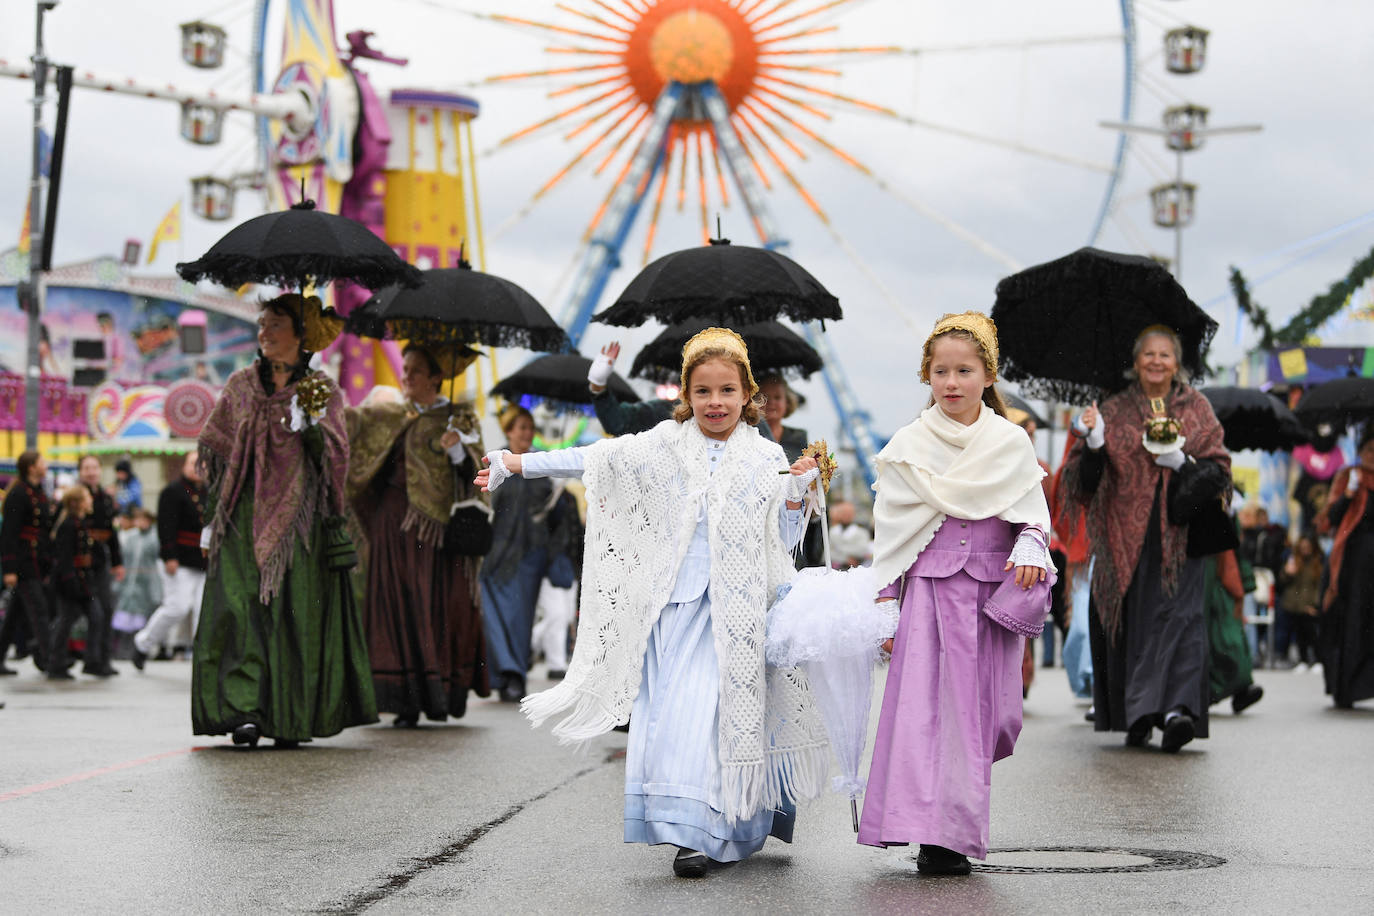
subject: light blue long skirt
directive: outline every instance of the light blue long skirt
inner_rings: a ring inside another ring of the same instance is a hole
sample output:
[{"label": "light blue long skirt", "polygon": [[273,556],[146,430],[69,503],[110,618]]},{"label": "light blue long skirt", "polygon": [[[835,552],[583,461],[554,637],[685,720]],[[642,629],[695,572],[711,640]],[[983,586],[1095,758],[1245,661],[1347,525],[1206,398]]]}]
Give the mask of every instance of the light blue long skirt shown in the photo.
[{"label": "light blue long skirt", "polygon": [[721,779],[717,734],[718,671],[708,592],[694,602],[666,605],[649,635],[640,691],[633,707],[627,756],[625,802],[625,843],[671,844],[700,851],[719,862],[739,861],[759,850],[770,835],[791,843],[796,810],[788,803],[782,811],[763,810],[753,817],[729,825],[720,810]]}]

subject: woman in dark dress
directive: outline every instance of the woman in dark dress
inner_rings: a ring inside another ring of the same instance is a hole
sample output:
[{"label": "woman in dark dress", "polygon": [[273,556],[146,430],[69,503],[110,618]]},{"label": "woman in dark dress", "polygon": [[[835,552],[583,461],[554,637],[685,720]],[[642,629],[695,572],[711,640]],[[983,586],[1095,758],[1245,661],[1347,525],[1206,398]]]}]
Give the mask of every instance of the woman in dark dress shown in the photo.
[{"label": "woman in dark dress", "polygon": [[1326,519],[1335,531],[1334,543],[1329,561],[1322,603],[1323,613],[1320,624],[1320,639],[1326,689],[1337,708],[1349,709],[1356,702],[1374,697],[1374,500],[1369,496],[1374,487],[1374,430],[1365,433],[1358,450],[1359,465],[1338,474],[1332,492],[1339,495],[1327,510]]},{"label": "woman in dark dress", "polygon": [[[1095,730],[1126,732],[1128,746],[1146,746],[1153,728],[1163,728],[1161,749],[1173,752],[1196,737],[1208,737],[1207,634],[1203,603],[1204,573],[1202,560],[1187,556],[1188,524],[1199,510],[1228,492],[1231,461],[1222,443],[1223,432],[1207,400],[1181,378],[1178,337],[1169,327],[1151,326],[1137,338],[1130,387],[1085,412],[1078,427],[1083,437],[1074,445],[1064,467],[1067,498],[1087,515],[1087,531],[1095,561],[1092,577],[1090,631],[1094,673]],[[1147,423],[1171,417],[1182,427],[1175,443],[1144,443]]]},{"label": "woman in dark dress", "polygon": [[346,411],[350,443],[349,498],[366,538],[366,594],[363,613],[378,709],[395,714],[394,726],[415,727],[421,714],[436,722],[464,716],[469,690],[488,696],[484,638],[477,582],[482,557],[470,553],[448,529],[454,505],[486,508],[486,498],[471,484],[482,455],[479,420],[468,402],[453,404],[439,394],[442,382],[461,373],[474,357],[470,353],[411,345],[403,351],[402,402],[367,405]]},{"label": "woman in dark dress", "polygon": [[[553,486],[548,478],[526,479],[522,477],[509,481],[515,487],[503,487],[491,496],[493,515],[493,542],[481,571],[482,608],[486,629],[489,665],[504,702],[517,702],[524,697],[526,675],[530,666],[532,633],[539,590],[547,569],[549,532],[547,518],[553,502]],[[501,415],[501,424],[510,453],[518,455],[531,451],[535,429],[532,415],[524,407],[510,406]]]},{"label": "woman in dark dress", "polygon": [[232,734],[234,743],[254,746],[263,735],[286,747],[377,720],[365,639],[346,570],[331,563],[331,544],[342,520],[348,453],[341,389],[323,373],[309,369],[309,356],[331,343],[343,324],[326,321],[317,298],[286,294],[264,304],[258,323],[259,359],[231,375],[200,435],[198,449],[208,486],[209,566],[195,639],[192,674],[192,719],[194,734]]}]

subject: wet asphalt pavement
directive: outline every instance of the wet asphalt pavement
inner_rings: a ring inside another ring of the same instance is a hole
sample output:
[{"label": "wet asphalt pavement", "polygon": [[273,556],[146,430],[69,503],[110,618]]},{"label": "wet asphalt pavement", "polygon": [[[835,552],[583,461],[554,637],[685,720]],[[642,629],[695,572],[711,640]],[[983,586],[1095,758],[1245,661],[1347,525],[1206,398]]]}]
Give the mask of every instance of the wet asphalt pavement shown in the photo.
[{"label": "wet asphalt pavement", "polygon": [[463,721],[411,730],[371,725],[292,750],[234,749],[226,738],[191,737],[186,662],[152,662],[142,675],[123,662],[121,677],[50,685],[25,661],[21,674],[0,685],[0,912],[163,913],[826,913],[1374,913],[1374,702],[1344,712],[1331,709],[1315,673],[1259,671],[1266,698],[1240,717],[1222,703],[1213,709],[1212,737],[1170,754],[1125,747],[1120,736],[1094,735],[1060,670],[1038,670],[1016,755],[993,768],[992,846],[998,848],[1103,847],[1115,854],[1027,853],[989,856],[993,866],[1097,868],[1155,863],[1139,850],[1163,851],[1163,864],[1225,863],[1178,870],[1019,873],[978,872],[967,878],[918,878],[909,852],[856,846],[846,799],[831,795],[801,811],[795,845],[770,842],[758,856],[691,882],[671,876],[671,848],[623,845],[621,828],[624,734],[612,733],[578,755],[528,727],[514,706],[475,699]]}]

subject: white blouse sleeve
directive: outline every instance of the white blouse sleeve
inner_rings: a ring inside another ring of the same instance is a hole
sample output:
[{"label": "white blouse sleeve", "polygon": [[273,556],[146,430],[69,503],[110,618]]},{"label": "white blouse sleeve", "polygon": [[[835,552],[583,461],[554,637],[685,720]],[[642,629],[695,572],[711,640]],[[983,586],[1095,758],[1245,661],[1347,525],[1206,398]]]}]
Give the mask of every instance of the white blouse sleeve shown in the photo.
[{"label": "white blouse sleeve", "polygon": [[792,550],[801,541],[805,527],[802,523],[803,508],[789,509],[784,501],[779,516],[780,530],[783,542],[788,550]]},{"label": "white blouse sleeve", "polygon": [[584,471],[586,447],[573,447],[553,451],[524,453],[521,457],[522,463],[521,476],[528,478],[553,477],[580,477]]}]

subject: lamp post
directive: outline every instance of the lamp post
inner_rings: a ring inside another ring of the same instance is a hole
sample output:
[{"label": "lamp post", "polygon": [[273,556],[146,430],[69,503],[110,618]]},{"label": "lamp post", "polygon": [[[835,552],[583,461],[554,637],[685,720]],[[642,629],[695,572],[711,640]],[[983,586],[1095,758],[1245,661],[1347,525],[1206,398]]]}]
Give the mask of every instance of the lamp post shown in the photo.
[{"label": "lamp post", "polygon": [[[1167,147],[1176,153],[1176,171],[1173,186],[1173,217],[1171,224],[1175,234],[1175,248],[1172,268],[1175,279],[1182,283],[1182,229],[1191,219],[1194,209],[1192,202],[1197,187],[1183,182],[1183,153],[1201,145],[1205,137],[1262,131],[1262,125],[1198,126],[1195,122],[1177,122],[1160,127],[1147,125],[1102,121],[1099,125],[1107,129],[1164,137]],[[1155,189],[1156,192],[1170,188],[1166,185]]]},{"label": "lamp post", "polygon": [[37,0],[35,46],[32,62],[35,77],[32,122],[32,162],[29,207],[29,244],[27,277],[21,297],[27,314],[27,372],[25,388],[25,450],[37,449],[38,440],[41,368],[40,345],[42,300],[43,296],[40,260],[43,246],[42,167],[42,108],[44,104],[48,62],[43,49],[43,18],[45,13],[55,8],[59,0]]}]

